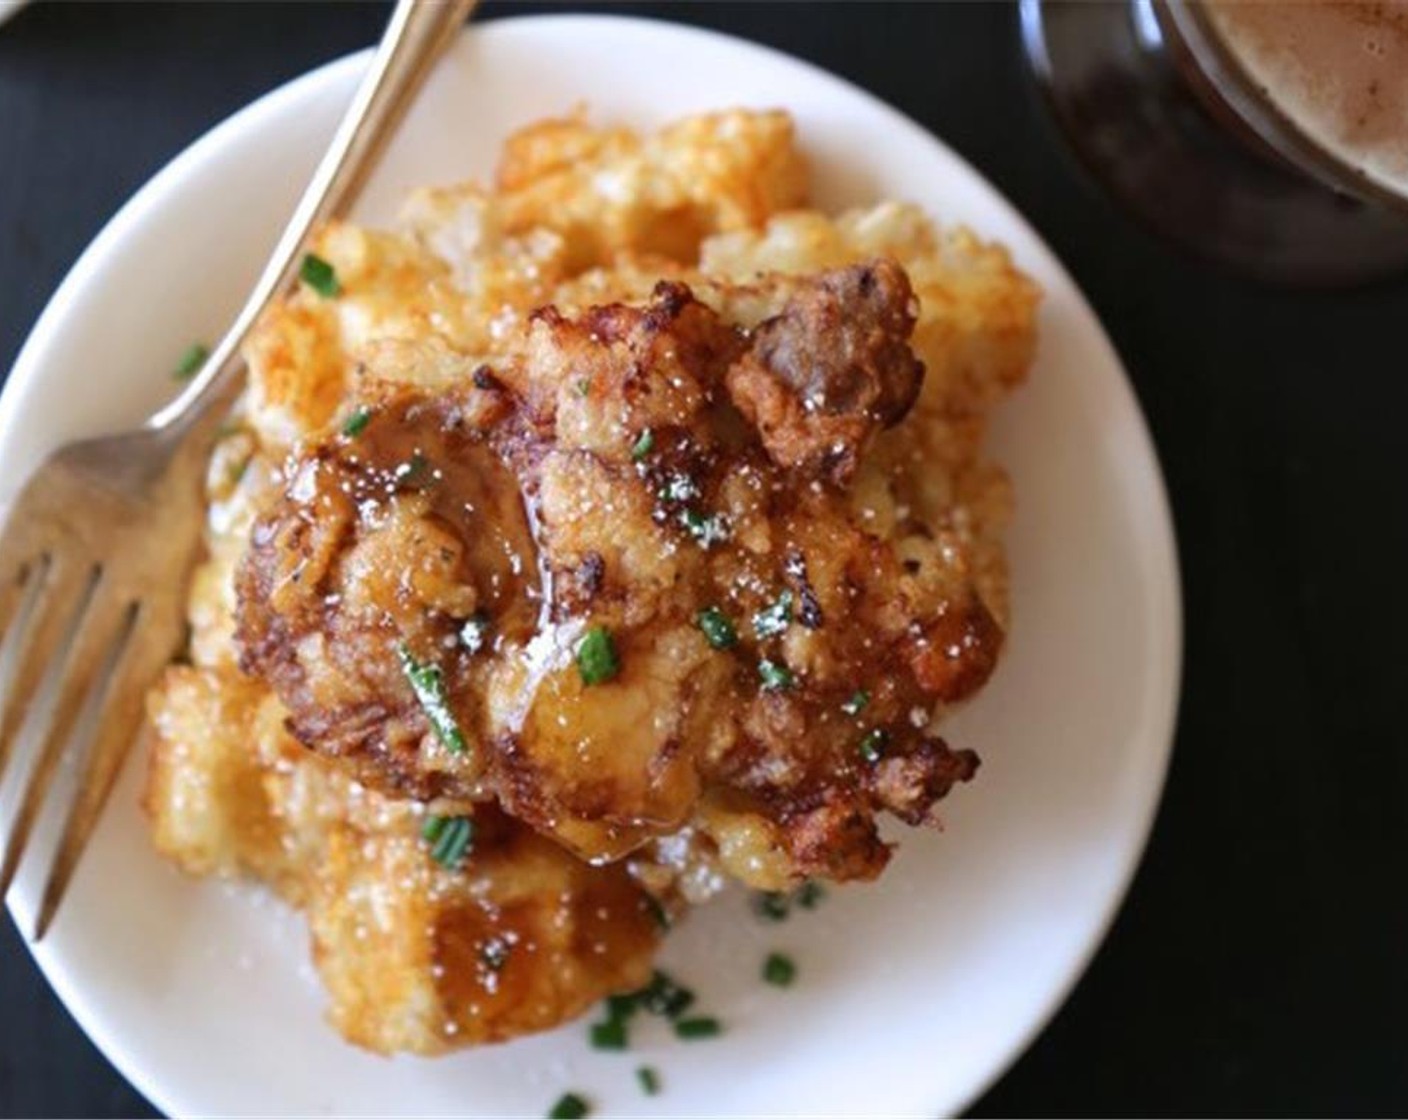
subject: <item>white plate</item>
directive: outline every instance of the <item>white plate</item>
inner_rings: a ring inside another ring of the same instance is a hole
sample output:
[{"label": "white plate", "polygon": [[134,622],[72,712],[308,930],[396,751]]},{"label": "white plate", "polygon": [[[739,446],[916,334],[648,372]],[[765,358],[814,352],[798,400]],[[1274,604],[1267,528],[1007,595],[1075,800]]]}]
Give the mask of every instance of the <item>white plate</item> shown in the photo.
[{"label": "white plate", "polygon": [[[385,219],[407,187],[487,172],[500,141],[513,127],[586,99],[597,117],[648,126],[689,111],[731,104],[788,107],[796,116],[824,206],[903,196],[1005,242],[1045,289],[1039,361],[1028,386],[1003,410],[993,442],[1015,477],[1020,511],[1011,537],[1016,627],[999,673],[950,736],[984,756],[980,779],[947,802],[945,834],[911,834],[880,885],[835,892],[816,914],[778,926],[758,925],[735,896],[695,916],[673,937],[665,959],[729,1026],[719,1041],[685,1044],[654,1035],[626,1057],[590,1052],[583,1027],[434,1061],[374,1058],[345,1045],[324,1025],[301,920],[257,890],[186,880],[152,854],[138,807],[142,762],[130,764],[57,925],[35,956],[68,1007],[113,1062],[160,1107],[174,1114],[542,1114],[562,1089],[578,1088],[612,1114],[933,1114],[958,1110],[996,1077],[1053,1013],[1100,942],[1136,865],[1161,788],[1171,738],[1180,655],[1179,595],[1169,514],[1153,449],[1117,358],[1079,291],[1035,233],[983,178],[915,124],[858,89],[788,57],[718,35],[655,22],[553,15],[473,27],[431,83],[364,200],[363,217]],[[0,407],[0,458],[12,478],[62,440],[135,423],[172,392],[167,372],[190,338],[215,336],[246,290],[366,63],[364,54],[334,62],[267,96],[202,138],[151,181],[101,233],[59,289],[22,352]],[[799,961],[800,983],[784,994],[757,981],[758,963],[769,948],[785,948]],[[30,928],[39,882],[32,859],[10,901],[22,929]],[[666,1093],[643,1098],[632,1078],[640,1060],[660,1068]]]}]

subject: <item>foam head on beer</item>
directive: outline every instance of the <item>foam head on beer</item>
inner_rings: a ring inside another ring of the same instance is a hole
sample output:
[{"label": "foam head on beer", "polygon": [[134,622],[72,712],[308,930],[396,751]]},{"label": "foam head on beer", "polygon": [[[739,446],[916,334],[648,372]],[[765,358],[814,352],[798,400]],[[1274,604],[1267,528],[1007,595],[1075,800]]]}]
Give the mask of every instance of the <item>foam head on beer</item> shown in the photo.
[{"label": "foam head on beer", "polygon": [[1356,2],[1349,0],[1210,0],[1205,6],[1220,40],[1274,106],[1310,139],[1378,184],[1408,199],[1408,0]]}]

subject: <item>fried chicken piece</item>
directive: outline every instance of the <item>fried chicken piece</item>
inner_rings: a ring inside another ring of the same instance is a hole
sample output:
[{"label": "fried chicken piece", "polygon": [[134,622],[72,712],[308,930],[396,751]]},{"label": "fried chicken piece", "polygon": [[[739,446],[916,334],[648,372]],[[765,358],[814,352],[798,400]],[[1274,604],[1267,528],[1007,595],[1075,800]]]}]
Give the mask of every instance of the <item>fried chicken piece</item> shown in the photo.
[{"label": "fried chicken piece", "polygon": [[[717,845],[723,866],[751,884],[774,888],[800,877],[873,878],[890,857],[874,818],[886,809],[914,824],[930,820],[933,804],[977,767],[971,752],[953,752],[926,730],[934,705],[964,699],[991,673],[1003,635],[975,590],[962,541],[943,527],[906,523],[906,540],[868,533],[844,491],[873,431],[902,417],[917,393],[923,369],[905,344],[915,319],[903,270],[878,261],[802,279],[782,313],[748,333],[722,320],[679,284],[661,284],[647,306],[603,305],[571,318],[552,308],[536,314],[516,352],[466,385],[435,394],[409,389],[378,402],[359,434],[330,436],[291,465],[285,494],[256,526],[238,577],[241,665],[279,691],[298,739],[391,795],[489,800],[589,861],[616,860],[690,824]],[[596,642],[600,672],[583,661],[587,641]]]},{"label": "fried chicken piece", "polygon": [[[465,391],[434,398],[410,392],[367,407],[360,433],[331,439],[298,462],[274,515],[257,522],[235,580],[239,604],[236,635],[243,670],[270,683],[289,707],[292,731],[300,740],[344,761],[361,780],[400,795],[426,800],[448,792],[473,795],[485,759],[434,733],[423,693],[436,689],[446,697],[442,722],[476,732],[483,726],[475,703],[488,661],[465,648],[465,634],[492,616],[494,642],[522,643],[533,633],[539,610],[535,547],[515,480],[486,441],[487,423],[502,412],[500,389],[477,390],[471,381]],[[427,665],[420,691],[408,666]],[[442,666],[447,678],[432,681]]]},{"label": "fried chicken piece", "polygon": [[925,370],[906,343],[917,318],[917,305],[904,271],[892,261],[882,259],[826,273],[801,287],[779,314],[756,327],[748,354],[728,371],[727,386],[733,401],[757,429],[769,454],[778,464],[843,485],[852,478],[870,435],[881,426],[891,426],[903,418],[917,398]]}]

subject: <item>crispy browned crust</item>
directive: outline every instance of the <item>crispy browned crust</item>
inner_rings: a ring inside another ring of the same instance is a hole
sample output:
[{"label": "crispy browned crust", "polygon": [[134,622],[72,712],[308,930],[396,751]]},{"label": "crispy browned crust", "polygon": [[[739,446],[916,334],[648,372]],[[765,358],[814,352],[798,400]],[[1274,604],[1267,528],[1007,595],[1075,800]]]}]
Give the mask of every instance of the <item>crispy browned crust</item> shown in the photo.
[{"label": "crispy browned crust", "polygon": [[[786,877],[873,878],[889,858],[874,819],[883,810],[920,824],[954,783],[970,778],[977,762],[924,733],[931,708],[969,696],[991,673],[1003,635],[976,592],[956,545],[941,570],[924,572],[855,520],[844,492],[875,430],[902,417],[917,395],[923,369],[905,343],[914,321],[905,273],[885,260],[800,280],[783,311],[748,334],[727,324],[679,283],[661,283],[646,306],[594,306],[575,318],[549,307],[535,315],[517,356],[441,395],[405,392],[381,402],[355,439],[333,434],[289,466],[286,491],[256,526],[237,580],[242,667],[277,690],[298,739],[390,795],[489,800],[588,859],[615,859],[690,822],[702,795],[729,806],[703,827],[724,849],[727,829],[759,824]],[[459,754],[440,742],[406,678],[405,655],[442,673],[448,709],[468,744]],[[609,628],[622,666],[616,680],[585,686],[570,655],[585,625]],[[733,649],[711,649],[697,623],[704,608],[722,609],[740,634]],[[457,636],[471,617],[488,621],[493,648],[469,649]]]},{"label": "crispy browned crust", "polygon": [[823,274],[798,289],[779,314],[755,328],[748,353],[728,371],[727,384],[732,399],[759,434],[769,454],[779,465],[844,486],[853,476],[872,432],[901,420],[917,399],[924,370],[907,344],[916,319],[915,297],[903,269],[892,261],[881,259]]}]

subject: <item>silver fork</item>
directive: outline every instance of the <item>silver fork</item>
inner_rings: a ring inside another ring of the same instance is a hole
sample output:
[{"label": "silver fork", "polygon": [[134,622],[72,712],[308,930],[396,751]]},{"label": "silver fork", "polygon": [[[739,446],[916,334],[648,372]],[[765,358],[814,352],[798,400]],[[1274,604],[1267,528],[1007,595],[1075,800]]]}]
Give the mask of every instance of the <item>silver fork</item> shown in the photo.
[{"label": "silver fork", "polygon": [[[141,724],[146,688],[177,651],[184,636],[183,595],[198,549],[202,519],[201,483],[217,426],[243,384],[240,346],[265,308],[288,288],[299,268],[308,234],[318,222],[348,210],[380,153],[442,51],[462,26],[476,0],[399,0],[368,71],[250,298],[189,386],[136,431],[71,443],[46,460],[16,498],[0,539],[0,639],[12,644],[14,672],[0,696],[0,780],[23,732],[39,744],[12,820],[0,823],[0,900],[8,892],[64,752],[87,749],[42,896],[33,935],[36,941],[45,936]],[[34,702],[41,695],[54,698],[40,708]]]}]

